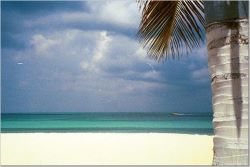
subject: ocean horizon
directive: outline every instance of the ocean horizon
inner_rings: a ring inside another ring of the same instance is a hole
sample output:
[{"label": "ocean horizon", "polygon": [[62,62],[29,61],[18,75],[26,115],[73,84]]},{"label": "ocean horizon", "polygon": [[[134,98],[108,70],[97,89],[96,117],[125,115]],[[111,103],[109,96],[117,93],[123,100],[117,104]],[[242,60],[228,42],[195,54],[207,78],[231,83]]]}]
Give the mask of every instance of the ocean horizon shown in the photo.
[{"label": "ocean horizon", "polygon": [[173,133],[196,134],[204,134],[211,135],[213,134],[212,117],[212,113],[181,113],[173,112],[171,113],[155,112],[102,112],[64,113],[55,112],[51,113],[1,113],[1,133],[30,133],[43,132],[56,133],[61,132],[65,133],[76,132],[99,132],[106,133],[104,132],[119,133]]}]

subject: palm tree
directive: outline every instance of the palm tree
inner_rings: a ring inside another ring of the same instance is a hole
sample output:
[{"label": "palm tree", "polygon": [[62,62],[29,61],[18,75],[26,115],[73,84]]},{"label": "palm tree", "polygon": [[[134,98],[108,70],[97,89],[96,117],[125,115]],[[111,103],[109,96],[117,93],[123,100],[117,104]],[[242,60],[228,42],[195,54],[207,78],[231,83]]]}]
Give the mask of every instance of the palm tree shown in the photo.
[{"label": "palm tree", "polygon": [[158,61],[162,61],[170,57],[174,58],[179,57],[184,53],[200,46],[203,40],[204,28],[206,35],[206,42],[208,53],[208,65],[210,73],[212,92],[213,114],[214,136],[214,152],[213,165],[248,165],[248,1],[204,1],[199,0],[195,1],[151,1],[139,1],[142,8],[142,17],[138,34],[148,51],[148,55],[152,57]]}]

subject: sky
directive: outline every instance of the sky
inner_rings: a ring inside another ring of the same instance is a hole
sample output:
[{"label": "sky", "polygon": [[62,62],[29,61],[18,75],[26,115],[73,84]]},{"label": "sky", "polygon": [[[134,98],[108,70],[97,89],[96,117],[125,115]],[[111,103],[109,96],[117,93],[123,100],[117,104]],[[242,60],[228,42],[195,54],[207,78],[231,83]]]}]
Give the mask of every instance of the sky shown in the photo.
[{"label": "sky", "polygon": [[2,112],[6,113],[33,112],[149,112],[211,112],[211,94],[210,81],[207,66],[207,52],[204,44],[187,55],[183,55],[180,59],[168,60],[163,63],[159,63],[149,57],[136,36],[138,29],[141,14],[135,1],[91,1],[71,2],[67,1],[57,2],[17,2],[9,1],[1,2],[1,98]]}]

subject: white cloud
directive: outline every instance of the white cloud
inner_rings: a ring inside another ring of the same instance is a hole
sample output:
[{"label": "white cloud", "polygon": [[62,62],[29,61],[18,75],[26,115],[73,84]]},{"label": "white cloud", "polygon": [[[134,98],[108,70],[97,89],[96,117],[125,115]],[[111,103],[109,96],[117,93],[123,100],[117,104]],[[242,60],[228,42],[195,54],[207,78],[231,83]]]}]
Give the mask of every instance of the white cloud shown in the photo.
[{"label": "white cloud", "polygon": [[51,39],[47,38],[40,34],[36,34],[38,35],[34,35],[32,38],[30,43],[34,46],[36,50],[39,54],[40,55],[46,55],[46,51],[52,47],[58,44],[58,41]]},{"label": "white cloud", "polygon": [[97,66],[96,68],[97,63],[101,61],[105,56],[108,50],[109,44],[112,40],[113,39],[109,36],[108,36],[106,31],[101,31],[103,32],[99,32],[99,36],[96,42],[96,44],[95,48],[93,52],[93,55],[90,61],[91,62],[82,61],[80,64],[81,67],[85,70],[93,71],[98,72],[99,70]]},{"label": "white cloud", "polygon": [[199,83],[203,83],[208,82],[209,77],[208,70],[208,69],[204,67],[205,68],[198,69],[193,71],[191,74],[192,79],[196,80],[195,81]]},{"label": "white cloud", "polygon": [[[90,59],[86,59],[84,58],[81,62],[81,66],[84,70],[88,70],[94,72],[102,72],[108,69],[116,68],[128,70],[134,67],[139,63],[147,65],[148,63],[155,64],[155,62],[147,57],[146,52],[144,49],[143,50],[137,40],[129,38],[127,36],[116,34],[108,34],[105,32],[98,32],[100,33],[97,39],[96,38],[97,41],[94,47],[95,48],[91,54],[92,55]],[[139,55],[138,53],[138,49],[140,53]],[[149,68],[150,72],[151,68]]]},{"label": "white cloud", "polygon": [[161,77],[160,73],[155,71],[149,71],[143,74],[143,76],[144,78],[149,79],[160,79]]},{"label": "white cloud", "polygon": [[133,1],[107,1],[101,2],[89,1],[88,3],[91,9],[92,9],[92,13],[95,13],[95,17],[105,22],[122,26],[133,27],[138,27],[139,23],[139,9],[135,2]]},{"label": "white cloud", "polygon": [[108,46],[111,41],[111,37],[107,36],[107,32],[105,31],[101,32],[100,33],[100,38],[97,42],[97,44],[96,48],[94,52],[93,59],[94,62],[97,62],[101,60],[105,55],[108,49]]},{"label": "white cloud", "polygon": [[208,74],[208,69],[206,68],[203,68],[196,70],[192,72],[192,77],[195,79],[200,79],[207,76]]},{"label": "white cloud", "polygon": [[24,25],[27,27],[41,26],[48,25],[48,26],[55,25],[59,25],[76,24],[81,25],[92,23],[94,20],[96,24],[107,24],[117,26],[123,28],[137,28],[139,25],[140,13],[136,2],[132,1],[87,1],[86,3],[90,9],[90,11],[60,12],[51,14],[31,20],[24,21]]},{"label": "white cloud", "polygon": [[[36,34],[31,37],[30,44],[33,48],[27,48],[27,52],[32,50],[33,54],[31,55],[35,55],[42,56],[45,52],[47,57],[64,57],[64,58],[68,57],[72,58],[76,57],[80,57],[87,58],[94,55],[90,55],[90,53],[95,54],[96,59],[101,59],[102,55],[98,53],[106,49],[106,43],[109,41],[106,38],[102,39],[105,34],[105,33],[97,31],[82,31],[74,29],[58,31],[57,32],[49,34]],[[94,49],[98,49],[94,53],[92,53]],[[98,44],[98,48],[97,47]]]},{"label": "white cloud", "polygon": [[139,46],[135,53],[135,55],[139,57],[141,60],[145,60],[145,59],[147,55],[147,53],[145,49],[144,49],[140,46]]},{"label": "white cloud", "polygon": [[[58,81],[57,89],[77,91],[90,91],[97,93],[99,89],[107,93],[132,93],[136,91],[143,92],[147,92],[152,90],[165,88],[167,85],[158,82],[162,79],[160,73],[153,68],[155,62],[147,57],[144,49],[142,49],[138,41],[123,35],[111,33],[104,31],[83,31],[72,29],[49,34],[36,34],[32,36],[30,40],[30,48],[16,53],[17,58],[16,61],[41,61],[46,64],[46,67],[48,72],[42,79]],[[138,65],[146,67],[143,70],[138,67]],[[122,71],[120,72],[115,70],[118,68]],[[130,78],[134,78],[134,80],[130,80]]]},{"label": "white cloud", "polygon": [[[40,28],[43,27],[52,31],[41,32],[33,34],[29,41],[30,48],[15,53],[15,57],[16,61],[42,61],[46,66],[48,73],[41,79],[55,80],[59,82],[57,86],[58,89],[76,91],[91,91],[96,93],[103,91],[117,93],[135,93],[136,91],[145,92],[166,87],[166,85],[158,82],[161,78],[161,73],[152,68],[155,62],[147,57],[145,49],[143,49],[137,40],[121,34],[117,31],[113,32],[104,29],[100,25],[124,29],[133,28],[137,28],[139,24],[140,14],[136,1],[107,1],[103,2],[97,1],[86,1],[88,11],[61,11],[48,14],[34,19],[30,19],[24,22],[25,26],[30,29],[36,27]],[[74,30],[71,25],[78,25],[82,26],[84,30],[79,30],[77,26]],[[61,26],[62,30],[57,28],[53,32],[53,26]],[[143,69],[138,68],[138,65],[148,67]],[[96,29],[92,28],[84,28],[90,26],[96,26]],[[136,78],[131,81],[130,78]]]}]

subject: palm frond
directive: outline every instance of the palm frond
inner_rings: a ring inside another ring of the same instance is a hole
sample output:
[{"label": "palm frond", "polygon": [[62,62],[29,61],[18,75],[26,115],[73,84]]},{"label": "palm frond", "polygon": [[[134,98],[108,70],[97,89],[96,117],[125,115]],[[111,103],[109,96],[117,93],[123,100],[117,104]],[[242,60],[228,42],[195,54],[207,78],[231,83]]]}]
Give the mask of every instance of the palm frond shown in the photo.
[{"label": "palm frond", "polygon": [[203,17],[204,9],[202,0],[188,1],[155,1],[139,1],[139,5],[143,7],[142,10],[142,17],[140,25],[138,34],[141,40],[144,43],[144,47],[148,46],[148,55],[154,58],[159,61],[170,57],[171,55],[173,58],[181,56],[184,51],[189,52],[194,48],[200,46],[203,40],[204,22],[204,15]]}]

